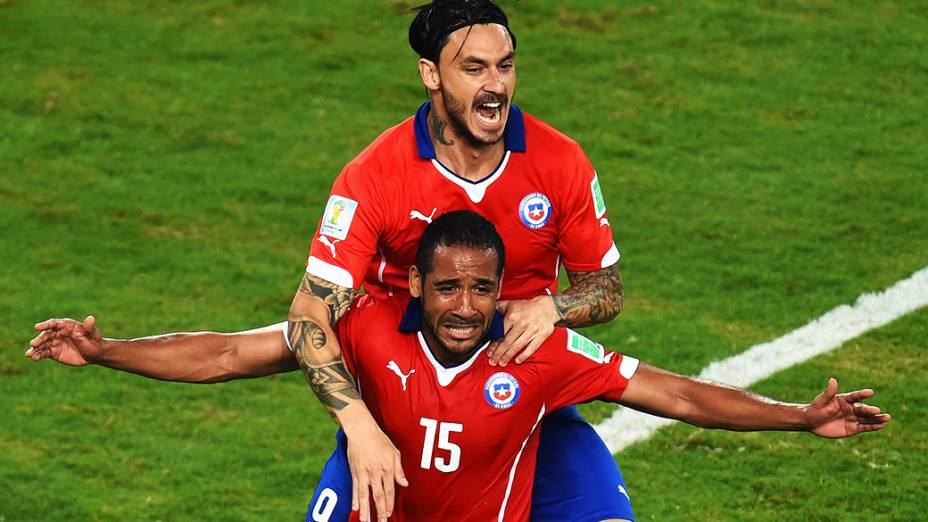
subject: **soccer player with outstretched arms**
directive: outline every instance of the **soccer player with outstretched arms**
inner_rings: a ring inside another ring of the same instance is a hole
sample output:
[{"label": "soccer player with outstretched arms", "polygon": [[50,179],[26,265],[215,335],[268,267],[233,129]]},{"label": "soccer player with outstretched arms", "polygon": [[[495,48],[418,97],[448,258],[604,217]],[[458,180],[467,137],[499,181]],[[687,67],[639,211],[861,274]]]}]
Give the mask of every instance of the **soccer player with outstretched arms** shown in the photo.
[{"label": "soccer player with outstretched arms", "polygon": [[[502,318],[496,309],[506,256],[502,241],[490,223],[475,213],[460,211],[443,215],[427,226],[408,276],[410,296],[391,297],[360,296],[335,327],[350,375],[354,375],[374,419],[399,449],[409,486],[397,490],[389,520],[527,520],[538,501],[532,494],[540,425],[548,415],[564,406],[599,398],[704,427],[742,431],[769,430],[809,431],[823,437],[838,438],[881,429],[891,418],[876,407],[858,402],[874,394],[871,389],[837,394],[837,381],[830,379],[825,391],[808,404],[787,404],[737,389],[676,375],[642,363],[632,357],[604,350],[602,346],[571,330],[558,327],[542,344],[541,349],[523,364],[503,367],[493,365],[482,354],[493,340],[504,335]],[[93,325],[68,321],[46,335],[52,337],[32,350],[55,350],[59,361],[75,363],[102,356],[108,351],[98,331],[84,329]],[[196,375],[206,381],[222,380],[260,369],[279,368],[287,357],[284,338],[278,330],[259,334],[277,339],[277,349],[239,363],[234,349],[225,350],[229,364],[201,365]],[[338,504],[326,501],[335,493],[325,489],[319,495],[322,500],[309,514],[311,520],[327,520]],[[576,520],[571,503],[546,505],[547,512],[564,520]],[[248,336],[225,336],[227,347],[234,347]],[[217,347],[223,337],[209,334]],[[361,514],[355,510],[351,520],[360,520]]]}]

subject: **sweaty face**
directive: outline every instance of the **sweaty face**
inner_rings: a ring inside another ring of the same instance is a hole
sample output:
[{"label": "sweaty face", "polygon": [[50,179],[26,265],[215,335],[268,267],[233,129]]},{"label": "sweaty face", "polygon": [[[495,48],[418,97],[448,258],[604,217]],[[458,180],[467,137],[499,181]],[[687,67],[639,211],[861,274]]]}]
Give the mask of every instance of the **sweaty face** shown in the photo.
[{"label": "sweaty face", "polygon": [[461,246],[439,246],[435,252],[430,273],[422,277],[413,266],[410,279],[410,291],[413,297],[420,297],[423,310],[423,333],[437,359],[446,364],[453,364],[465,361],[477,347],[489,328],[496,309],[500,278],[497,274],[498,258],[494,250],[484,250]]},{"label": "sweaty face", "polygon": [[450,34],[447,43],[442,49],[439,59],[442,100],[451,125],[457,135],[476,146],[495,144],[502,139],[509,112],[510,102],[515,89],[516,81],[512,41],[507,30],[499,24],[483,24],[462,28]]}]

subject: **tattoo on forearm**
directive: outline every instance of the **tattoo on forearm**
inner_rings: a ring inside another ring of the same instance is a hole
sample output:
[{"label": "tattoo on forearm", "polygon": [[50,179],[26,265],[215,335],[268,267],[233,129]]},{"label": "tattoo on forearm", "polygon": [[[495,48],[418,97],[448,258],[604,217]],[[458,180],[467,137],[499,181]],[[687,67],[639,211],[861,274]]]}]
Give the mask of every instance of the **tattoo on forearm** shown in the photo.
[{"label": "tattoo on forearm", "polygon": [[561,326],[578,327],[606,322],[620,313],[624,305],[624,286],[617,265],[594,272],[575,272],[568,270],[567,274],[571,285],[564,293],[553,296],[555,307],[561,319],[557,324]]},{"label": "tattoo on forearm", "polygon": [[334,326],[338,319],[346,313],[355,294],[353,289],[334,284],[320,278],[311,275],[306,273],[299,289],[302,293],[320,298],[327,306],[329,310],[330,325]]},{"label": "tattoo on forearm", "polygon": [[316,322],[305,317],[290,318],[288,338],[292,350],[311,388],[322,404],[332,412],[345,408],[352,400],[360,398],[354,381],[347,369],[342,354],[333,355],[323,350],[330,345],[331,328],[348,310],[355,293],[352,289],[339,286],[306,273],[298,291],[321,300],[327,307],[329,318],[329,327],[325,328]]},{"label": "tattoo on forearm", "polygon": [[305,373],[308,383],[324,406],[337,411],[347,406],[351,400],[356,400],[360,398],[353,379],[346,367],[344,361],[340,359],[324,365],[308,367]]},{"label": "tattoo on forearm", "polygon": [[319,325],[312,321],[307,320],[305,321],[289,321],[289,337],[290,345],[295,353],[302,353],[307,341],[309,341],[310,345],[317,350],[324,348],[327,342],[327,337],[324,331]]},{"label": "tattoo on forearm", "polygon": [[325,347],[327,340],[327,336],[324,330],[312,320],[289,321],[289,339],[294,354],[304,373],[306,379],[314,393],[323,405],[337,412],[347,406],[350,400],[360,398],[353,379],[347,369],[341,354],[332,360],[319,362],[310,360],[306,349],[309,344],[317,351]]},{"label": "tattoo on forearm", "polygon": [[432,135],[438,142],[444,145],[454,145],[455,141],[452,139],[446,139],[444,135],[445,128],[447,127],[447,122],[444,121],[438,116],[433,107],[430,111],[432,130]]}]

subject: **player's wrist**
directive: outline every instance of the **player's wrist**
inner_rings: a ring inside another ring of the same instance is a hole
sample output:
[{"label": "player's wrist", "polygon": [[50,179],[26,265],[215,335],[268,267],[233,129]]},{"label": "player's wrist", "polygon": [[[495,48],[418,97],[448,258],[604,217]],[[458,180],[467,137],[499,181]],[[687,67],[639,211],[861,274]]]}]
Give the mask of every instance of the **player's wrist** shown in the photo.
[{"label": "player's wrist", "polygon": [[786,431],[799,431],[814,432],[817,426],[815,408],[810,404],[786,403],[775,403],[767,418],[770,420],[770,426],[761,426],[760,429],[768,429]]},{"label": "player's wrist", "polygon": [[337,412],[334,412],[336,419],[348,438],[355,436],[360,436],[380,429],[373,417],[362,401],[357,400]]},{"label": "player's wrist", "polygon": [[810,404],[796,405],[796,406],[800,414],[799,427],[798,431],[806,431],[814,434],[816,428],[816,424],[813,420],[813,406]]},{"label": "player's wrist", "polygon": [[543,295],[536,298],[543,304],[543,308],[545,311],[545,317],[553,326],[564,326],[564,324],[566,317],[559,308],[557,302],[557,294],[550,295]]},{"label": "player's wrist", "polygon": [[101,340],[100,350],[96,353],[87,353],[81,354],[89,364],[99,365],[107,367],[111,367],[113,362],[114,356],[117,353],[120,346],[126,343],[126,340],[103,338]]}]

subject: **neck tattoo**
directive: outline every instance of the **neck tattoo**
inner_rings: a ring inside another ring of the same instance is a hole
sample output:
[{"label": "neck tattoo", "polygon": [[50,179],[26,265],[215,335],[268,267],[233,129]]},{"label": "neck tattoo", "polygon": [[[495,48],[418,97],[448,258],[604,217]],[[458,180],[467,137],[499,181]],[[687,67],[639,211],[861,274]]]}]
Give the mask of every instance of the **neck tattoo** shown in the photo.
[{"label": "neck tattoo", "polygon": [[437,114],[437,112],[432,108],[431,113],[432,133],[434,138],[440,143],[444,145],[454,145],[454,140],[445,139],[444,131],[447,126],[447,122],[443,121]]}]

